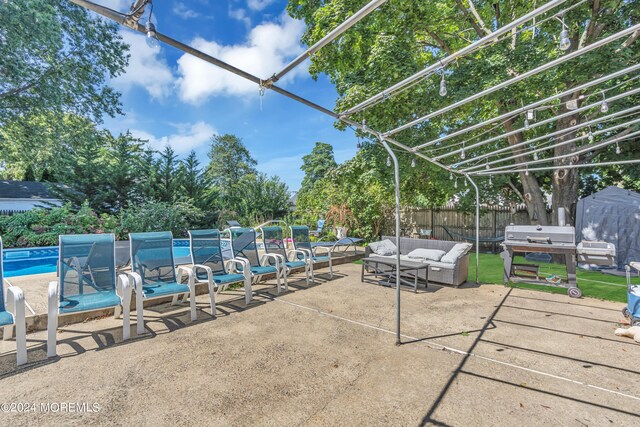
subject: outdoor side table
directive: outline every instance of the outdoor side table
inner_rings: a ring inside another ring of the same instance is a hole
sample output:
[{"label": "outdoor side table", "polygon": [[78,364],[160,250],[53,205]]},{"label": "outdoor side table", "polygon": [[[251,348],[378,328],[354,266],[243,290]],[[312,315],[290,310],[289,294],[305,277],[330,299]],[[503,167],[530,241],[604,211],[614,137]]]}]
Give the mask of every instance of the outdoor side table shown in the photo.
[{"label": "outdoor side table", "polygon": [[[365,282],[366,277],[372,277],[376,279],[381,276],[383,280],[374,280],[379,284],[392,287],[396,285],[396,278],[398,273],[400,278],[400,284],[410,286],[417,292],[418,282],[424,283],[426,289],[428,286],[428,280],[429,264],[418,262],[401,261],[400,270],[396,272],[396,260],[392,258],[368,257],[362,259],[361,282]],[[419,274],[421,270],[424,270],[424,279],[420,278]],[[371,273],[366,273],[367,268],[374,271]],[[380,268],[381,265],[387,268]],[[403,277],[403,272],[406,275]]]}]

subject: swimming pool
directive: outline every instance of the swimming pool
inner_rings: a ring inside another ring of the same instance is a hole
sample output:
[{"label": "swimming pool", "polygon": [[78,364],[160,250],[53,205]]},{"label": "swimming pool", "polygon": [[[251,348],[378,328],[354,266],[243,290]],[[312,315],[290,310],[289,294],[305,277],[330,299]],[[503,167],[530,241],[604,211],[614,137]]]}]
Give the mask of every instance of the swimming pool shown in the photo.
[{"label": "swimming pool", "polygon": [[[25,248],[13,249],[5,249],[2,254],[3,260],[3,273],[6,278],[30,275],[56,272],[58,257],[58,246],[50,247]],[[190,255],[189,240],[183,239],[174,239],[174,257],[176,264],[185,264],[190,263]]]}]

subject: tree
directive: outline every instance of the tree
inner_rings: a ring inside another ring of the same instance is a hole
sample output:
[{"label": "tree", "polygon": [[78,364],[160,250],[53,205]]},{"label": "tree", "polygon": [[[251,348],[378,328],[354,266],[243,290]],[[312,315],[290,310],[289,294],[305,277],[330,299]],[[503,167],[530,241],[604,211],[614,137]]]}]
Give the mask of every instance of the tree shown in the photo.
[{"label": "tree", "polygon": [[140,203],[145,199],[140,188],[142,184],[139,174],[142,168],[143,144],[142,140],[135,138],[128,131],[124,134],[120,134],[116,139],[109,135],[107,149],[107,155],[105,168],[106,172],[105,177],[105,205],[106,209],[112,212],[118,212],[134,204]]},{"label": "tree", "polygon": [[170,145],[167,145],[161,153],[160,151],[160,157],[157,162],[157,166],[158,178],[157,182],[156,195],[158,201],[168,203],[172,203],[177,200],[181,190],[180,185],[182,180],[181,171],[179,167],[179,161],[175,152]]},{"label": "tree", "polygon": [[204,168],[200,167],[200,163],[194,150],[192,150],[184,161],[180,164],[181,187],[185,196],[192,200],[194,204],[205,212],[213,210],[216,199],[217,193],[216,189],[212,186],[210,178],[208,177]]},{"label": "tree", "polygon": [[320,142],[316,142],[314,148],[310,154],[303,156],[303,164],[300,169],[305,172],[305,178],[304,176],[301,186],[301,190],[309,187],[318,180],[325,176],[328,172],[337,166],[333,152],[333,147],[329,144]]},{"label": "tree", "polygon": [[225,134],[223,135],[214,135],[211,139],[211,147],[208,155],[210,160],[209,164],[207,168],[207,172],[213,184],[221,188],[224,193],[224,188],[236,183],[244,176],[256,172],[255,167],[257,163],[252,157],[249,151],[243,143],[241,139],[234,135]]},{"label": "tree", "polygon": [[116,25],[93,15],[85,9],[65,0],[12,0],[0,3],[0,126],[19,117],[54,113],[69,113],[90,118],[98,122],[105,113],[111,116],[121,113],[119,94],[105,83],[121,74],[128,64],[128,46],[122,42]]},{"label": "tree", "polygon": [[[518,0],[499,2],[454,2],[398,0],[384,4],[381,13],[373,13],[341,37],[340,43],[332,43],[312,56],[310,70],[315,77],[325,72],[336,86],[339,96],[335,109],[341,112],[454,52],[531,10],[531,3]],[[448,96],[438,96],[439,76],[429,76],[411,89],[395,94],[351,118],[357,121],[367,120],[368,126],[384,132],[412,119],[414,114],[423,116],[566,54],[558,48],[557,36],[562,25],[554,18],[536,26],[535,33],[529,30],[511,34],[491,47],[480,49],[448,65],[445,71]],[[510,111],[516,108],[636,63],[638,32],[627,38],[604,46],[576,60],[569,61],[549,71],[510,86],[508,91],[499,91],[394,136],[404,144],[412,146]],[[587,148],[603,140],[567,142],[578,135],[577,130],[563,131],[598,114],[596,108],[526,130],[521,115],[515,115],[494,128],[482,128],[431,147],[426,151],[433,156],[445,155],[468,141],[476,142],[487,137],[483,133],[515,131],[510,137],[470,150],[468,156],[477,156],[499,148],[512,146],[553,131],[562,132],[554,141],[566,143],[543,154],[543,158],[566,156],[552,161],[555,166],[589,162],[613,152],[614,148],[588,150],[580,156],[570,156],[577,149]],[[501,190],[504,197],[517,197],[526,204],[531,218],[543,223],[556,223],[558,207],[565,207],[572,221],[578,195],[579,169],[566,168],[556,173],[504,174],[493,185],[483,184],[483,199],[493,197]],[[588,1],[564,14],[572,44],[570,52],[621,30],[637,20],[640,10],[639,2]],[[303,19],[308,25],[302,41],[309,45],[316,42],[362,6],[362,2],[353,0],[314,1],[289,0],[288,11],[293,17]],[[569,111],[566,101],[576,101],[579,106],[599,100],[602,90],[623,91],[627,78],[623,77],[597,88],[576,92],[536,112],[538,121]],[[638,103],[638,96],[618,100],[612,107],[619,110]],[[522,148],[515,147],[510,150],[518,163],[532,162],[533,158],[523,154]],[[550,219],[546,213],[545,193],[553,194],[553,211]],[[593,130],[625,122],[621,119],[609,121]],[[439,174],[440,184],[447,187],[446,176]],[[626,175],[634,167],[618,167]],[[605,134],[601,139],[612,138],[613,134]],[[632,128],[623,128],[620,132],[630,132]],[[537,144],[544,147],[548,142],[542,141]],[[621,84],[623,89],[612,89]]]}]

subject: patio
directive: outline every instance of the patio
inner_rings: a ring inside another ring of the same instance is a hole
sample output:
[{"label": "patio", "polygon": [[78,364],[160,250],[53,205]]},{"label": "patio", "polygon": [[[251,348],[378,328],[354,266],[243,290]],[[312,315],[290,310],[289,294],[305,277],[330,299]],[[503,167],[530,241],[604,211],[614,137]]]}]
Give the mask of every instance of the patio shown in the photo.
[{"label": "patio", "polygon": [[2,402],[83,402],[99,404],[99,413],[65,412],[43,413],[38,406],[34,414],[3,413],[3,424],[84,425],[115,423],[150,425],[224,424],[229,425],[411,425],[422,424],[449,425],[629,425],[637,421],[637,406],[640,394],[635,342],[612,335],[620,316],[621,304],[588,299],[574,300],[564,296],[492,285],[475,286],[468,284],[459,289],[432,287],[427,291],[402,292],[404,345],[394,347],[395,295],[393,289],[359,282],[360,265],[349,263],[336,266],[334,280],[329,280],[326,268],[318,272],[316,285],[307,288],[303,280],[291,280],[289,292],[276,297],[271,285],[257,287],[259,294],[248,307],[240,291],[228,291],[219,300],[216,320],[206,313],[207,296],[198,297],[198,322],[190,324],[187,306],[160,305],[147,309],[147,335],[121,343],[121,322],[110,317],[64,327],[59,336],[59,359],[46,360],[44,346],[46,332],[28,334],[30,364],[16,369],[13,342],[1,343]]}]

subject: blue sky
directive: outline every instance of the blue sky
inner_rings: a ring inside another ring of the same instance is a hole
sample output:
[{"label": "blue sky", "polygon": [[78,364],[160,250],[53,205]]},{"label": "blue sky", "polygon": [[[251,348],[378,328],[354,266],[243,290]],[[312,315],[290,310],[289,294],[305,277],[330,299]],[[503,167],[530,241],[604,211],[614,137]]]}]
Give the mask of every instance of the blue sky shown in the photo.
[{"label": "blue sky", "polygon": [[[129,66],[126,73],[110,83],[121,92],[125,116],[105,120],[105,127],[115,133],[130,130],[135,136],[149,140],[153,149],[161,149],[168,143],[182,156],[194,148],[203,164],[208,163],[207,153],[211,134],[229,133],[240,136],[258,163],[258,169],[270,175],[277,175],[293,190],[299,189],[303,174],[300,168],[302,157],[310,152],[317,140],[333,144],[337,162],[341,162],[355,156],[356,142],[352,131],[341,132],[333,128],[333,119],[275,93],[266,90],[261,105],[258,86],[166,45],[150,49],[142,35],[121,27],[122,37],[131,45]],[[286,16],[286,0],[166,0],[155,2],[153,18],[158,31],[184,42],[235,66],[265,79],[280,69],[304,50],[299,41],[305,25]],[[325,76],[316,81],[310,78],[305,62],[279,82],[280,86],[331,109],[337,97],[336,91]],[[123,12],[128,11],[131,0],[95,0],[101,4]],[[146,22],[146,12],[140,22]]]}]

